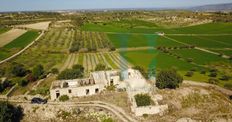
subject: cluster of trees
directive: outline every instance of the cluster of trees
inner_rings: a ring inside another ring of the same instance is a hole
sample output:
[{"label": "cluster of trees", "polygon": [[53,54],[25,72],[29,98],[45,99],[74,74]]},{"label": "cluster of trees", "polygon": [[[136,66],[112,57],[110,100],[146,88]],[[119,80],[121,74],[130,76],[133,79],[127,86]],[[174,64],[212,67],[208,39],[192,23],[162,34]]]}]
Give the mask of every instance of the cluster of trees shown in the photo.
[{"label": "cluster of trees", "polygon": [[183,81],[183,80],[182,76],[178,74],[175,70],[164,70],[160,71],[157,75],[156,80],[156,86],[161,89],[169,88],[172,89],[178,88],[179,86]]},{"label": "cluster of trees", "polygon": [[0,112],[1,110],[0,115],[0,121],[3,122],[20,122],[21,118],[22,120],[23,115],[23,111],[21,107],[16,107],[6,102],[0,101]]},{"label": "cluster of trees", "polygon": [[13,62],[10,66],[6,68],[0,69],[0,76],[5,77],[7,77],[7,81],[6,79],[5,81],[0,83],[0,92],[4,91],[6,88],[11,87],[16,83],[17,83],[21,86],[26,86],[29,82],[33,82],[39,79],[46,77],[46,74],[44,69],[42,65],[36,65],[36,66],[31,69],[33,70],[28,69],[22,64],[17,63]]},{"label": "cluster of trees", "polygon": [[135,98],[135,99],[137,106],[148,106],[152,104],[152,100],[150,96],[147,94],[138,94],[134,96]]},{"label": "cluster of trees", "polygon": [[67,69],[63,71],[58,75],[58,79],[71,79],[82,78],[84,75],[84,67],[82,65],[76,64],[78,65],[75,65],[71,68],[73,69]]}]

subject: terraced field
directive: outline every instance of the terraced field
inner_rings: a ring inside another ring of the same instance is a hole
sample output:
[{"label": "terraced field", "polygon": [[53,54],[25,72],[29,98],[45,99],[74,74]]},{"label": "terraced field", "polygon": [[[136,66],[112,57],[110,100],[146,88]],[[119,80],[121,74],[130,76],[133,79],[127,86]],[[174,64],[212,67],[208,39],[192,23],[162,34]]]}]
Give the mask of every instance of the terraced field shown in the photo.
[{"label": "terraced field", "polygon": [[38,64],[42,64],[46,69],[50,69],[53,67],[62,67],[62,65],[68,56],[68,49],[70,45],[74,38],[74,31],[64,28],[62,29],[52,29],[46,32],[44,36],[34,45],[28,50],[24,53],[18,57],[16,59],[17,62],[20,62],[24,64],[28,67],[32,67]]},{"label": "terraced field", "polygon": [[119,53],[115,52],[107,53],[100,52],[98,53],[85,53],[73,54],[75,53],[69,54],[69,55],[64,64],[61,70],[61,71],[65,69],[72,68],[72,66],[76,64],[80,64],[84,66],[86,74],[87,74],[92,71],[94,71],[97,64],[102,64],[106,65],[109,69],[127,69],[128,67],[132,67],[132,64],[130,63],[122,57]]},{"label": "terraced field", "polygon": [[83,31],[75,30],[74,38],[74,42],[72,42],[78,44],[76,45],[72,45],[74,46],[78,46],[82,52],[82,50],[92,51],[95,51],[104,49],[108,49],[112,47],[112,43],[109,40],[105,33],[95,32]]}]

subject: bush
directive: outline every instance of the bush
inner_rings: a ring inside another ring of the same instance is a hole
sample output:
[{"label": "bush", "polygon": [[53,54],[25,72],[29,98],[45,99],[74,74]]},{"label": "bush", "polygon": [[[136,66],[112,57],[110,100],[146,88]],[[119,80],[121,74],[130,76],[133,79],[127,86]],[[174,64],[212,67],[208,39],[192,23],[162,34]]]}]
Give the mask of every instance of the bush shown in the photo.
[{"label": "bush", "polygon": [[0,121],[3,122],[20,122],[20,120],[21,120],[23,116],[23,112],[21,107],[15,107],[12,105],[6,102],[4,102],[0,101],[0,112],[1,110],[0,115]]},{"label": "bush", "polygon": [[62,102],[69,100],[69,96],[65,95],[63,95],[59,97],[59,101],[63,101]]},{"label": "bush", "polygon": [[32,74],[36,79],[41,78],[41,77],[44,73],[44,69],[42,65],[38,65],[34,67],[32,71]]},{"label": "bush", "polygon": [[18,84],[23,87],[27,85],[28,84],[28,80],[27,80],[23,78],[24,79],[19,80]]},{"label": "bush", "polygon": [[11,68],[11,72],[14,76],[21,77],[25,76],[27,72],[27,71],[24,67],[24,65],[15,63],[13,63]]},{"label": "bush", "polygon": [[194,73],[193,71],[188,71],[185,75],[185,76],[190,77],[192,77]]},{"label": "bush", "polygon": [[193,60],[192,58],[188,58],[187,61],[188,62],[190,63],[194,61]]},{"label": "bush", "polygon": [[213,84],[218,84],[219,81],[218,80],[214,78],[210,78],[208,81],[208,83]]},{"label": "bush", "polygon": [[216,72],[212,72],[208,75],[211,77],[217,77],[217,73]]},{"label": "bush", "polygon": [[11,83],[13,82],[11,81],[7,79],[8,80],[2,81],[0,83],[0,92],[4,91],[6,88],[11,87],[15,84]]},{"label": "bush", "polygon": [[146,106],[151,105],[152,101],[150,96],[147,94],[138,94],[134,96],[135,98],[135,99],[137,106]]},{"label": "bush", "polygon": [[108,69],[107,68],[105,65],[101,64],[97,64],[95,68],[95,71],[100,71]]},{"label": "bush", "polygon": [[223,75],[220,79],[221,80],[226,81],[230,80],[231,77],[227,75]]},{"label": "bush", "polygon": [[52,68],[51,71],[52,74],[58,74],[59,72],[60,71],[56,68]]},{"label": "bush", "polygon": [[206,71],[205,70],[201,70],[200,73],[201,74],[206,74]]},{"label": "bush", "polygon": [[183,82],[183,79],[176,71],[172,70],[162,70],[164,71],[160,71],[157,76],[156,79],[156,86],[161,89],[167,88],[174,89],[177,87],[179,87],[179,84]]},{"label": "bush", "polygon": [[63,71],[58,75],[58,79],[71,79],[82,78],[84,75],[84,67],[81,65],[74,65],[72,69],[67,69]]}]

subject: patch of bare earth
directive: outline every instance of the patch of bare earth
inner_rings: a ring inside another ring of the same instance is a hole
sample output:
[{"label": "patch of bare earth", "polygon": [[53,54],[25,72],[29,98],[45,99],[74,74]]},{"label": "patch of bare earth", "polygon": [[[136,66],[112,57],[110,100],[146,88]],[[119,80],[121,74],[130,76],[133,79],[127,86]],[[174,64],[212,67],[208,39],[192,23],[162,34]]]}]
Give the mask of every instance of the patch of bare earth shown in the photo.
[{"label": "patch of bare earth", "polygon": [[217,120],[224,121],[231,121],[232,119],[232,103],[228,98],[228,97],[220,93],[219,92],[209,88],[196,86],[186,85],[182,85],[181,87],[175,90],[166,89],[164,90],[158,90],[157,92],[162,95],[164,99],[159,103],[162,104],[168,104],[169,109],[168,110],[163,116],[156,115],[152,115],[142,119],[147,122],[155,122],[153,121],[161,122],[159,121],[171,122],[175,121],[182,122],[186,122],[189,120],[190,122],[201,121],[219,121]]},{"label": "patch of bare earth", "polygon": [[32,29],[43,30],[47,30],[49,26],[49,24],[52,22],[48,21],[46,22],[42,22],[31,24],[22,25],[18,25],[18,27],[28,28]]},{"label": "patch of bare earth", "polygon": [[26,32],[28,31],[21,29],[12,29],[2,34],[0,34],[0,47],[2,47],[9,43],[20,36]]}]

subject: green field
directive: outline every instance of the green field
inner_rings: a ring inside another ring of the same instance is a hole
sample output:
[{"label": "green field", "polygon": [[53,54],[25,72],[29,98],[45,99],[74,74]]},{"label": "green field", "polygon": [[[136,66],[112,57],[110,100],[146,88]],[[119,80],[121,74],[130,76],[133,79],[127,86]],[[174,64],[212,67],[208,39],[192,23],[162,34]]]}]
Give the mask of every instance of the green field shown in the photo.
[{"label": "green field", "polygon": [[6,48],[9,49],[14,48],[22,48],[24,47],[36,39],[36,37],[40,34],[36,31],[29,31],[27,32],[14,40],[9,43],[2,48]]},{"label": "green field", "polygon": [[[147,33],[164,32],[170,34],[176,33],[191,34],[231,34],[232,32],[232,23],[212,23],[204,24],[193,26],[178,28],[170,28],[172,29],[167,28],[163,28],[156,25],[147,26],[147,24],[144,24],[144,26],[141,26],[142,24],[139,26],[131,26],[133,27],[124,26],[128,24],[126,24],[122,22],[117,22],[117,24],[105,24],[105,25],[101,23],[88,23],[84,25],[81,29],[85,31],[89,31],[106,32],[118,32],[123,33],[127,32],[134,33]],[[113,23],[112,21],[111,23]]]},{"label": "green field", "polygon": [[[224,39],[219,39],[219,37],[215,38],[217,39],[211,39],[216,37],[215,36],[211,37],[212,36],[203,36],[205,37],[197,36],[169,36],[169,37],[178,41],[192,45],[194,45],[199,47],[210,48],[230,48],[231,46],[231,44],[230,43],[226,43],[222,41]],[[232,40],[229,38],[228,36],[228,40]]]},{"label": "green field", "polygon": [[185,59],[192,58],[195,63],[202,65],[208,64],[216,62],[225,61],[223,62],[228,62],[228,60],[218,56],[214,54],[209,53],[194,49],[182,49],[180,50],[176,50],[172,51],[172,52],[177,54],[181,56],[181,57]]},{"label": "green field", "polygon": [[163,53],[159,52],[155,50],[144,50],[142,51],[130,51],[122,53],[121,54],[122,56],[130,62],[135,65],[141,66],[146,69],[148,69],[154,67],[158,69],[165,69],[176,68],[181,71],[187,71],[192,68],[197,66],[194,65],[181,60],[179,60],[173,57]]},{"label": "green field", "polygon": [[25,47],[30,43],[35,40],[36,36],[37,38],[39,34],[37,31],[29,31],[19,37],[12,41],[6,45],[4,47],[0,48],[0,60],[2,60],[6,58],[11,56],[12,55],[16,53],[21,49]]},{"label": "green field", "polygon": [[151,47],[166,46],[170,47],[177,46],[183,46],[183,44],[179,43],[176,42],[155,34],[134,34],[116,33],[109,33],[108,36],[111,41],[116,48],[120,48],[137,47]]}]

